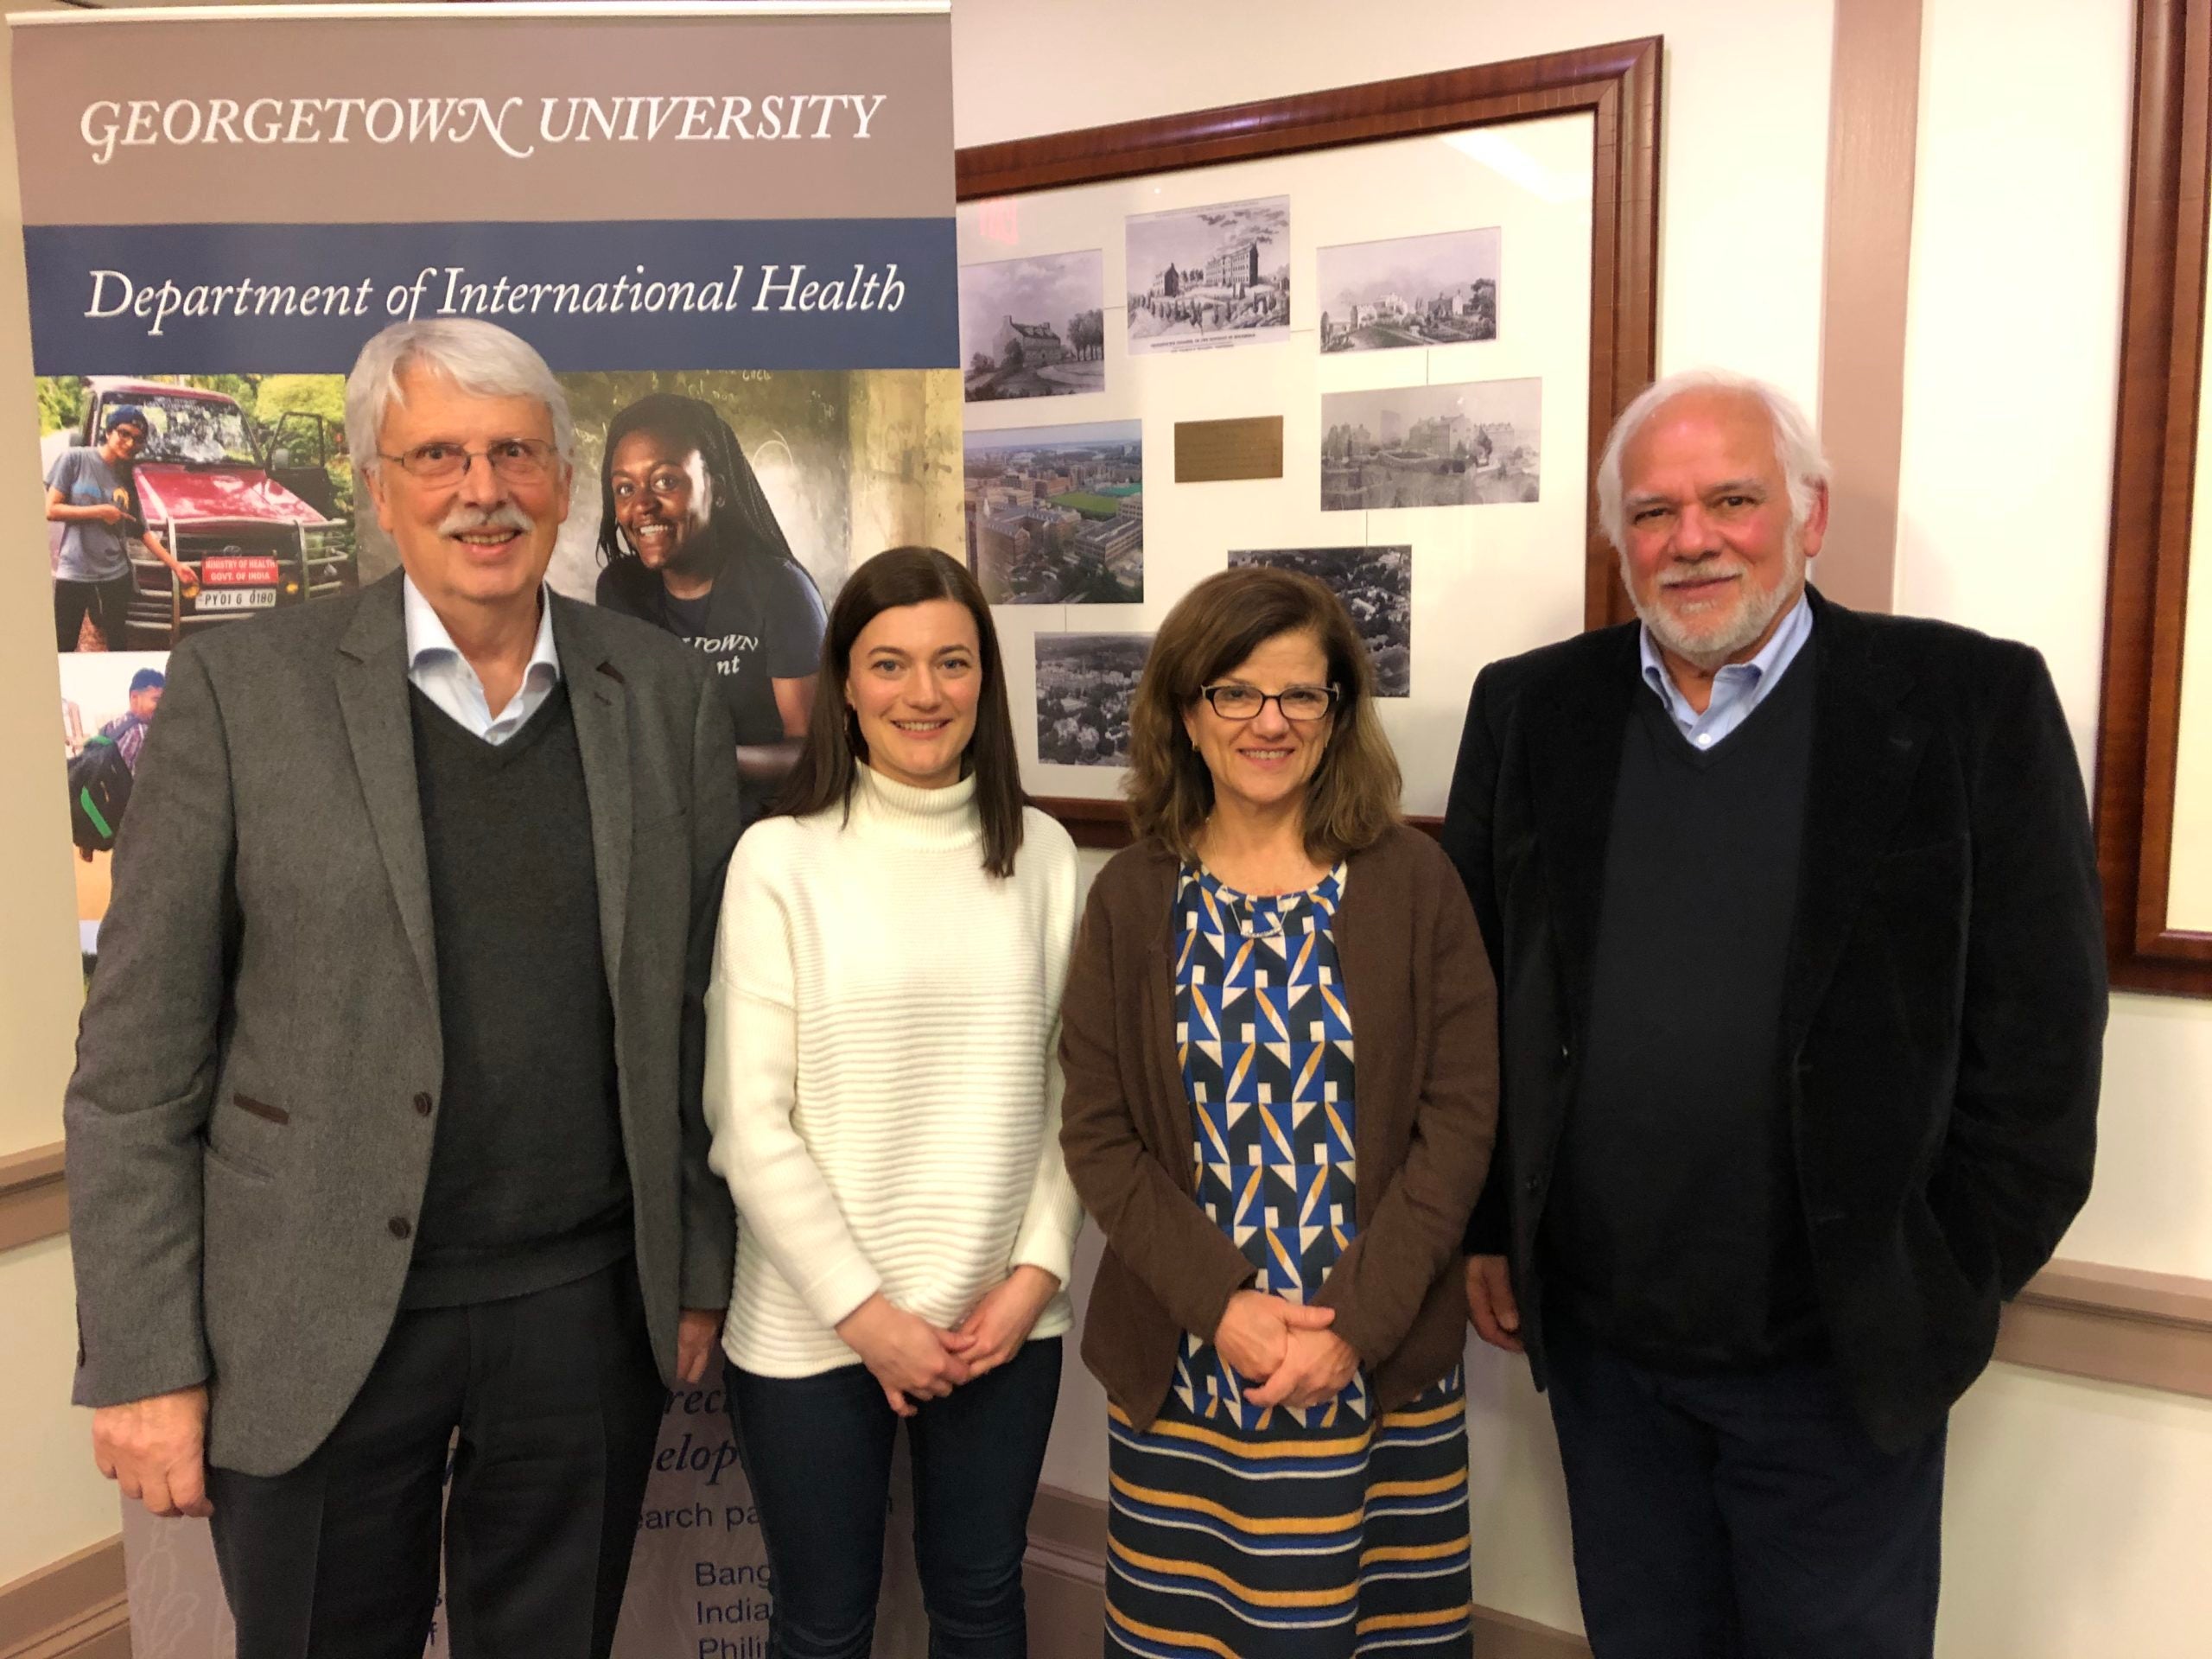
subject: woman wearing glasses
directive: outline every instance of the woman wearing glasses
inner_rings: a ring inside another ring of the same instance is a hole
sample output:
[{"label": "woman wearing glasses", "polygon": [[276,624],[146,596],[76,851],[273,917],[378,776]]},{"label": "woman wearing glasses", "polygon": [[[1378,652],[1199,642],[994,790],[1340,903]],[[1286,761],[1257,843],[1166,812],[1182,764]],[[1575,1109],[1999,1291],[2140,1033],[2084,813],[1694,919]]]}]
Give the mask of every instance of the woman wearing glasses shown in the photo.
[{"label": "woman wearing glasses", "polygon": [[749,810],[757,810],[792,766],[807,728],[826,613],[816,583],[794,556],[729,424],[712,406],[690,397],[655,392],[627,406],[609,423],[601,471],[602,505],[598,548],[606,563],[595,588],[598,604],[659,626],[709,655],[736,720],[740,779]]},{"label": "woman wearing glasses", "polygon": [[1075,1187],[1109,1241],[1086,1313],[1083,1353],[1110,1396],[1108,1651],[1327,1659],[1382,1648],[1421,1656],[1468,1653],[1470,1598],[1459,1241],[1492,1149],[1497,1090],[1493,984],[1473,915],[1454,871],[1432,841],[1399,822],[1399,769],[1378,721],[1364,649],[1338,601],[1311,578],[1253,566],[1209,577],[1175,607],[1157,633],[1132,712],[1129,804],[1138,842],[1105,867],[1092,887],[1064,1001],[1064,1147]]}]

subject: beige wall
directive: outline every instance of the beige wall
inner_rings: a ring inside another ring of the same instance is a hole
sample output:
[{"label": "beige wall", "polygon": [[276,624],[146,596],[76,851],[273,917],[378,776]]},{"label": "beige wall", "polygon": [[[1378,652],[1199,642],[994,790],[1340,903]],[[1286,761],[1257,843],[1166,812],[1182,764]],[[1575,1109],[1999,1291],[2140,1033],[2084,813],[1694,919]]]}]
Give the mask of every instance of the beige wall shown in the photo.
[{"label": "beige wall", "polygon": [[[2029,640],[2046,655],[2087,769],[2093,766],[2109,513],[2130,112],[2133,6],[2118,0],[1925,0],[1896,607]],[[2212,1404],[1996,1367],[1955,1415],[1942,1650],[1946,1656],[2159,1656],[2201,1653],[2212,1615],[2212,1587],[2201,1567],[2212,1554]],[[2096,1187],[2062,1249],[2070,1257],[2205,1277],[2212,1265],[2212,1003],[2122,995],[2112,1001]]]},{"label": "beige wall", "polygon": [[38,428],[32,388],[17,172],[9,82],[0,79],[0,453],[19,463],[0,468],[0,518],[12,556],[0,560],[0,845],[10,878],[0,886],[0,935],[9,944],[0,955],[0,1154],[59,1138],[60,1103],[79,997],[74,899],[64,791],[53,779],[60,758],[59,695],[41,480],[37,473]]},{"label": "beige wall", "polygon": [[[67,1406],[74,1351],[74,1305],[67,1240],[56,1237],[0,1255],[0,1326],[6,1333],[0,1359],[0,1586],[118,1532],[119,1511],[115,1489],[92,1469],[86,1429],[90,1415]],[[0,1648],[16,1633],[0,1630]]]},{"label": "beige wall", "polygon": [[[0,523],[11,556],[0,559],[0,1154],[50,1143],[60,1138],[60,1103],[80,998],[71,854],[60,774],[59,688],[37,455],[10,77],[0,67],[0,454],[17,461],[0,468]],[[114,1491],[91,1467],[85,1414],[66,1403],[75,1341],[67,1241],[54,1239],[1,1255],[0,1260],[0,1586],[118,1531]],[[57,10],[50,0],[31,0],[14,10]]]},{"label": "beige wall", "polygon": [[[2116,359],[2133,14],[2129,0],[1926,0],[1896,607],[2031,641],[2049,659],[2087,766],[2096,712]],[[1589,0],[1530,9],[1413,0],[1382,29],[1360,29],[1334,4],[1189,6],[1149,0],[1106,7],[959,0],[955,11],[957,130],[963,143],[992,141],[1654,33],[1665,35],[1660,369],[1715,361],[1766,375],[1817,408],[1831,8],[1705,0]],[[2200,1563],[2212,1554],[2212,1404],[1996,1366],[1954,1417],[1941,1648],[1944,1659],[2175,1659],[2201,1652],[2212,1605]],[[2113,1003],[2099,1184],[2065,1253],[2089,1260],[2212,1277],[2212,1005],[2123,995]],[[1556,1444],[1522,1366],[1477,1353],[1470,1371],[1477,1599],[1556,1627],[1578,1628]],[[1066,1382],[1046,1479],[1103,1496],[1105,1454],[1100,1395],[1078,1370]],[[1142,54],[1141,72],[1067,79],[1028,75],[1019,54],[1042,29],[1071,60],[1127,60],[1133,41],[1177,42]]]},{"label": "beige wall", "polygon": [[[2086,769],[2093,768],[2108,529],[2131,94],[2133,5],[2116,0],[1926,0],[1897,587],[1897,610],[1944,618],[2035,644],[2050,665]],[[2212,1002],[2123,995],[2113,999],[2096,1191],[2063,1248],[2069,1257],[2212,1278]]]}]

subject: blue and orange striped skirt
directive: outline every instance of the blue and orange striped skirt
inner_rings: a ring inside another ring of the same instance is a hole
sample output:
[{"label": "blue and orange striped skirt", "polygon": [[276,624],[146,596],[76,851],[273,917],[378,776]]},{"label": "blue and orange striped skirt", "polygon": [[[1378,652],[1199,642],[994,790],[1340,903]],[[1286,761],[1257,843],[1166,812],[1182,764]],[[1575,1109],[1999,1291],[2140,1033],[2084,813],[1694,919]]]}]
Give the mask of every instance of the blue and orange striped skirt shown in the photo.
[{"label": "blue and orange striped skirt", "polygon": [[1137,1432],[1120,1408],[1110,1407],[1109,1554],[1104,1652],[1155,1659],[1344,1659],[1379,1653],[1406,1659],[1471,1654],[1468,1471],[1463,1382],[1455,1374],[1376,1424],[1306,1429],[1278,1412],[1260,1429],[1243,1429],[1195,1416],[1173,1395],[1149,1431]]}]

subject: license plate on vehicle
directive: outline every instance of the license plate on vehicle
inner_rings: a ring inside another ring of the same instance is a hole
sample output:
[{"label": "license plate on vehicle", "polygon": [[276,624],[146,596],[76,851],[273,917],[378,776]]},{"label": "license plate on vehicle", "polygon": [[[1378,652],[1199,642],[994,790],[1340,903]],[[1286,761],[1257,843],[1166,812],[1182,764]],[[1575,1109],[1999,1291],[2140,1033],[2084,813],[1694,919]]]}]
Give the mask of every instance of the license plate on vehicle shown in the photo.
[{"label": "license plate on vehicle", "polygon": [[197,599],[196,608],[201,613],[215,611],[235,611],[273,607],[276,601],[276,589],[273,587],[256,588],[203,588]]}]

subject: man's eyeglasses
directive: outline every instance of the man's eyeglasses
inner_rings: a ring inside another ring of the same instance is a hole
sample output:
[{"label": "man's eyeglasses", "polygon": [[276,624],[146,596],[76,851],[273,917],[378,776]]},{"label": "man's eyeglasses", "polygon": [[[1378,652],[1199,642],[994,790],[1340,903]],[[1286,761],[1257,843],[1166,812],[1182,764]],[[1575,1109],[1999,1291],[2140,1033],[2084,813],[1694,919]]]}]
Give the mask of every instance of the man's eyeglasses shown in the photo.
[{"label": "man's eyeglasses", "polygon": [[399,454],[379,454],[379,459],[395,463],[416,480],[431,485],[452,484],[462,479],[475,458],[483,456],[498,476],[511,483],[525,484],[543,481],[551,472],[556,448],[550,442],[533,439],[512,439],[496,442],[480,452],[443,442],[420,444]]},{"label": "man's eyeglasses", "polygon": [[1230,683],[1202,687],[1200,692],[1219,717],[1236,721],[1256,718],[1268,702],[1274,702],[1287,721],[1309,722],[1323,719],[1331,713],[1340,694],[1337,686],[1292,686],[1277,694],[1263,694],[1255,687]]}]

